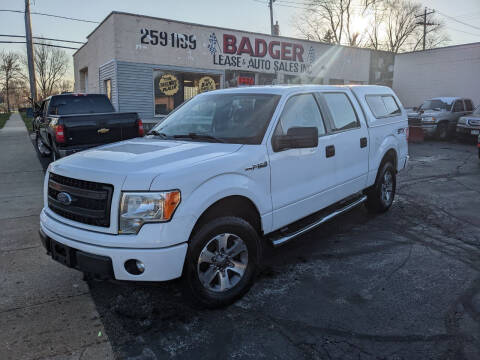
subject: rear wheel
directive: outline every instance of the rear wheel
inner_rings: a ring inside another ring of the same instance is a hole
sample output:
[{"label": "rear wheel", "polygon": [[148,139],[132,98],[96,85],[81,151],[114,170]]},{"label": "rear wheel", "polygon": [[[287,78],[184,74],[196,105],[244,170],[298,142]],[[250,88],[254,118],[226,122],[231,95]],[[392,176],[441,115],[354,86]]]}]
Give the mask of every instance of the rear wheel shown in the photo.
[{"label": "rear wheel", "polygon": [[204,224],[192,238],[188,249],[183,278],[184,291],[189,298],[202,307],[215,308],[229,305],[246,293],[252,284],[254,279],[260,254],[259,237],[254,228],[246,221],[237,217],[230,216],[214,219]]},{"label": "rear wheel", "polygon": [[390,161],[385,161],[379,171],[374,186],[367,191],[367,200],[365,204],[369,212],[374,213],[381,213],[386,211],[389,209],[393,202],[396,190],[396,174],[394,166]]},{"label": "rear wheel", "polygon": [[35,134],[35,142],[37,149],[39,153],[42,157],[46,157],[50,155],[51,155],[51,153],[47,146],[44,144],[38,131],[36,131]]}]

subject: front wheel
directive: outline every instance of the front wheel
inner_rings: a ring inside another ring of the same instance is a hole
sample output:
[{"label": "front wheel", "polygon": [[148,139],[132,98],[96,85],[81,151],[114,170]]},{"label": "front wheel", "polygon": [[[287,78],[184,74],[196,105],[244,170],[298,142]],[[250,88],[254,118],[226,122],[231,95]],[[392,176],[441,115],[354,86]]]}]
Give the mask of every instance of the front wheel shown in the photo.
[{"label": "front wheel", "polygon": [[230,216],[213,219],[204,224],[193,236],[189,244],[183,277],[183,287],[187,296],[197,304],[209,308],[217,308],[231,304],[246,293],[252,285],[260,256],[260,240],[256,231],[249,223],[239,217]]},{"label": "front wheel", "polygon": [[437,129],[437,138],[440,140],[444,141],[448,139],[449,137],[449,130],[448,123],[446,122],[442,122],[438,124]]},{"label": "front wheel", "polygon": [[379,170],[374,186],[367,191],[367,200],[365,204],[369,212],[374,213],[380,213],[385,212],[389,209],[393,202],[396,190],[396,173],[393,165],[390,161],[386,161]]}]

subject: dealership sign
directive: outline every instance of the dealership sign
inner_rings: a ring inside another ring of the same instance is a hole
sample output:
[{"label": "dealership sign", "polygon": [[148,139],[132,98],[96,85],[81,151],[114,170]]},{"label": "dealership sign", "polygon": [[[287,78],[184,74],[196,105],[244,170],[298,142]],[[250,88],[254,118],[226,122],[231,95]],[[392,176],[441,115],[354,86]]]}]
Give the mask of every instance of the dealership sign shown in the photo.
[{"label": "dealership sign", "polygon": [[311,67],[315,59],[314,49],[311,46],[307,53],[302,44],[288,41],[270,40],[254,37],[244,36],[237,38],[234,34],[224,33],[221,45],[214,32],[209,37],[208,48],[213,57],[213,64],[231,68],[237,68],[242,70],[283,72],[300,74],[311,72]]},{"label": "dealership sign", "polygon": [[[151,49],[177,64],[179,59],[185,59],[186,63],[199,67],[207,68],[211,67],[243,71],[252,71],[270,73],[283,73],[295,75],[308,74],[312,73],[312,67],[316,59],[315,49],[312,44],[291,39],[248,34],[243,34],[236,32],[220,32],[217,37],[215,32],[195,30],[191,29],[185,33],[174,32],[164,28],[141,27],[138,34],[137,50]],[[169,60],[166,64],[171,64]]]}]

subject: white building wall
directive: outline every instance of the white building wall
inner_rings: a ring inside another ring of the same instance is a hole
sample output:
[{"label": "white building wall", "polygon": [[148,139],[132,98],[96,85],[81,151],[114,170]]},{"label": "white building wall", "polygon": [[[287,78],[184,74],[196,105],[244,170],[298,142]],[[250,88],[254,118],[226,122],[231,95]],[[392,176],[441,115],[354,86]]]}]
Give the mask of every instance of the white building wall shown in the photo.
[{"label": "white building wall", "polygon": [[[101,66],[114,59],[114,17],[108,17],[94,32],[89,35],[88,40],[73,56],[74,60],[74,78],[75,82],[74,87],[75,91],[82,92],[86,91],[89,93],[100,93],[99,70]],[[86,87],[83,83],[82,74],[88,68],[88,83]]]},{"label": "white building wall", "polygon": [[480,103],[480,43],[461,45],[396,55],[394,67],[393,88],[405,107],[419,106],[425,99],[442,96],[457,96],[471,98],[476,106]]}]

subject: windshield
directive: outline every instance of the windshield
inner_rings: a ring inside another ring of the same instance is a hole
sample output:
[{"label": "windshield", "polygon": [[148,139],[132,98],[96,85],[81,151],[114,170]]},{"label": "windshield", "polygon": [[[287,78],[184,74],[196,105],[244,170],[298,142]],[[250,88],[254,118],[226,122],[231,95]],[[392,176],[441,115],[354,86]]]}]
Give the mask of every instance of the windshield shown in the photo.
[{"label": "windshield", "polygon": [[114,112],[113,106],[105,95],[82,95],[78,96],[74,95],[60,95],[52,98],[50,106],[49,114],[54,115],[86,114],[93,113],[105,113]]},{"label": "windshield", "polygon": [[424,101],[424,102],[420,108],[420,110],[445,110],[450,111],[451,107],[451,104],[448,104],[442,101],[437,99],[432,99],[434,100],[428,100]]},{"label": "windshield", "polygon": [[278,102],[280,96],[269,94],[234,93],[236,94],[206,94],[197,96],[185,103],[166,118],[163,122],[152,129],[151,133],[170,138],[189,138],[199,141],[210,141],[214,139],[222,142],[252,144],[260,144]]}]

